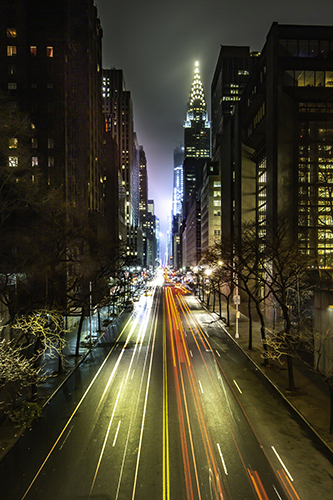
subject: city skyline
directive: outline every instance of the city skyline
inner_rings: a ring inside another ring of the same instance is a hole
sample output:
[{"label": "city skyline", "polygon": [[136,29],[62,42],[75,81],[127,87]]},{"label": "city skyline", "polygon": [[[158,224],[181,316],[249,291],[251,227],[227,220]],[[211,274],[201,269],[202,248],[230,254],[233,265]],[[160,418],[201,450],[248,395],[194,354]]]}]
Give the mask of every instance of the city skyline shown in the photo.
[{"label": "city skyline", "polygon": [[268,7],[264,0],[257,0],[252,4],[239,0],[228,5],[214,0],[208,2],[176,2],[171,0],[165,4],[155,3],[148,0],[138,3],[124,2],[117,4],[104,0],[95,0],[103,31],[103,64],[105,68],[114,67],[123,69],[127,87],[133,96],[135,131],[147,154],[149,197],[155,199],[156,216],[160,218],[163,239],[167,231],[167,216],[172,210],[173,152],[184,140],[183,124],[196,60],[200,62],[200,71],[207,101],[209,120],[210,116],[210,88],[221,45],[247,45],[253,51],[260,51],[263,47],[269,28],[274,21],[284,24],[330,25],[333,12],[333,6],[330,0],[318,0],[315,11],[310,1],[282,1]]}]

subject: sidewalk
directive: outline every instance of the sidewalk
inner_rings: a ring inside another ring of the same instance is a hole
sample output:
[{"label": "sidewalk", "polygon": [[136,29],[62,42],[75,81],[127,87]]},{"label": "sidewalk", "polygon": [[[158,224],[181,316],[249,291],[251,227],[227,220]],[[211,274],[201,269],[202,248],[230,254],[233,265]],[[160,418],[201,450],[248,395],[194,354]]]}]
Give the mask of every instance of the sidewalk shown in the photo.
[{"label": "sidewalk", "polygon": [[[230,321],[230,326],[227,327],[223,321],[219,320],[218,314],[212,312],[212,306],[210,306],[210,312],[220,325],[240,347],[245,353],[258,367],[263,372],[266,377],[276,388],[329,450],[333,453],[333,434],[329,435],[330,413],[330,395],[328,387],[320,375],[306,366],[299,360],[293,359],[295,385],[297,390],[293,393],[288,392],[288,371],[286,362],[282,363],[275,360],[269,360],[268,366],[263,366],[263,359],[261,355],[262,349],[262,343],[260,333],[260,322],[256,321],[252,322],[252,349],[248,349],[249,337],[249,324],[248,319],[244,314],[240,313],[240,317],[238,321],[238,330],[239,338],[235,339],[236,329],[236,312],[233,306],[230,307],[231,316]],[[222,312],[222,316],[226,318],[226,304],[223,304]]]},{"label": "sidewalk", "polygon": [[[75,356],[79,318],[69,327],[66,336],[66,346],[63,352],[63,373],[58,374],[58,356],[52,356],[48,353],[45,353],[42,360],[42,364],[45,365],[45,372],[51,375],[47,380],[38,386],[38,402],[44,407],[50,400],[58,389],[62,386],[78,365],[82,363],[91,351],[90,346],[96,344],[101,336],[102,336],[112,329],[112,325],[119,319],[115,317],[112,322],[108,321],[107,313],[101,313],[101,331],[98,331],[98,321],[96,316],[92,317],[91,324],[89,318],[85,318],[82,327],[80,342],[79,356],[77,359]],[[0,461],[15,443],[26,429],[21,429],[15,428],[14,424],[8,419],[0,425]]]}]

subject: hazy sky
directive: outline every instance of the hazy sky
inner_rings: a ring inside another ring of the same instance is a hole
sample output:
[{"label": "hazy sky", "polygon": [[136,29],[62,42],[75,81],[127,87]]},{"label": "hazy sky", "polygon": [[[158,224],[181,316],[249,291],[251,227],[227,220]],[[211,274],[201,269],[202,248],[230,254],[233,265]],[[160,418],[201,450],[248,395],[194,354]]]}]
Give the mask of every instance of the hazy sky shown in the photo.
[{"label": "hazy sky", "polygon": [[189,94],[194,72],[194,64],[198,59],[210,117],[210,87],[221,45],[244,45],[255,51],[261,51],[272,22],[286,24],[333,25],[333,0],[204,0],[100,0],[95,0],[103,31],[103,67],[123,69],[127,88],[131,92],[134,108],[134,123],[139,143],[144,148],[147,157],[149,197],[155,200],[155,213],[160,220],[163,240],[167,229],[167,216],[171,211],[173,164],[173,150],[183,139],[183,126]]}]

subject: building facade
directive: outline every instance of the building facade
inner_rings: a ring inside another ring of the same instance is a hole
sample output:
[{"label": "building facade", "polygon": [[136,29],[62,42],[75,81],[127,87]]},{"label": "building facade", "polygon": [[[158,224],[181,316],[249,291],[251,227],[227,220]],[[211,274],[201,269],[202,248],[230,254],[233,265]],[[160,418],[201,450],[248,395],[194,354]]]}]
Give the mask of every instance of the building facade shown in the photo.
[{"label": "building facade", "polygon": [[134,127],[133,105],[130,91],[126,90],[125,80],[122,69],[103,69],[103,110],[105,117],[106,130],[109,132],[116,142],[119,156],[118,161],[119,166],[118,173],[118,184],[119,190],[118,194],[119,206],[120,227],[125,226],[126,235],[120,234],[120,238],[126,242],[127,254],[135,259],[142,260],[142,230],[140,218],[140,192],[139,194],[140,182],[139,176],[140,168],[140,154],[139,147]]},{"label": "building facade", "polygon": [[203,256],[210,246],[221,241],[221,181],[218,162],[209,161],[205,163],[203,171],[203,178],[200,203],[201,205],[201,253]]},{"label": "building facade", "polygon": [[[190,96],[187,108],[186,119],[184,125],[184,139],[185,157],[183,165],[183,181],[184,185],[182,209],[182,223],[180,228],[180,232],[182,267],[185,268],[193,265],[197,265],[200,259],[201,243],[201,237],[200,220],[201,216],[199,199],[202,182],[202,177],[203,167],[207,158],[210,158],[210,124],[208,117],[207,109],[203,87],[200,76],[198,61],[195,66],[194,76],[190,92]],[[188,218],[191,213],[190,222]],[[192,245],[196,245],[195,250]],[[192,230],[196,233],[191,234]]]},{"label": "building facade", "polygon": [[[2,69],[0,77],[0,90],[7,95],[10,102],[29,117],[33,131],[31,141],[31,169],[37,166],[45,186],[61,186],[65,201],[83,212],[92,211],[103,215],[103,185],[104,179],[102,162],[103,124],[101,89],[102,80],[101,57],[102,30],[97,15],[97,10],[92,0],[73,0],[69,2],[62,0],[19,0],[15,2],[4,0],[1,4],[0,16],[1,44],[0,66]],[[15,162],[15,155],[10,153],[11,161]]]}]

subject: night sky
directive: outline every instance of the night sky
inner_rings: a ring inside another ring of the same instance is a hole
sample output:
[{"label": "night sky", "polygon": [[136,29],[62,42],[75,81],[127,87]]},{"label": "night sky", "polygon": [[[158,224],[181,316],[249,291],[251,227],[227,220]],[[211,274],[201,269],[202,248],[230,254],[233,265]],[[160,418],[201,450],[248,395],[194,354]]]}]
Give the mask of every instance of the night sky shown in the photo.
[{"label": "night sky", "polygon": [[243,0],[153,0],[95,0],[103,31],[103,67],[107,69],[113,67],[123,70],[127,89],[131,92],[134,108],[134,124],[139,144],[143,146],[147,156],[149,197],[155,200],[155,214],[160,220],[161,227],[162,259],[165,249],[165,237],[167,229],[167,216],[171,211],[173,163],[173,149],[183,143],[183,126],[191,83],[193,78],[195,61],[199,60],[201,76],[207,100],[210,120],[210,87],[221,45],[248,45],[252,51],[260,51],[273,21],[283,24],[333,25],[333,0]]}]

